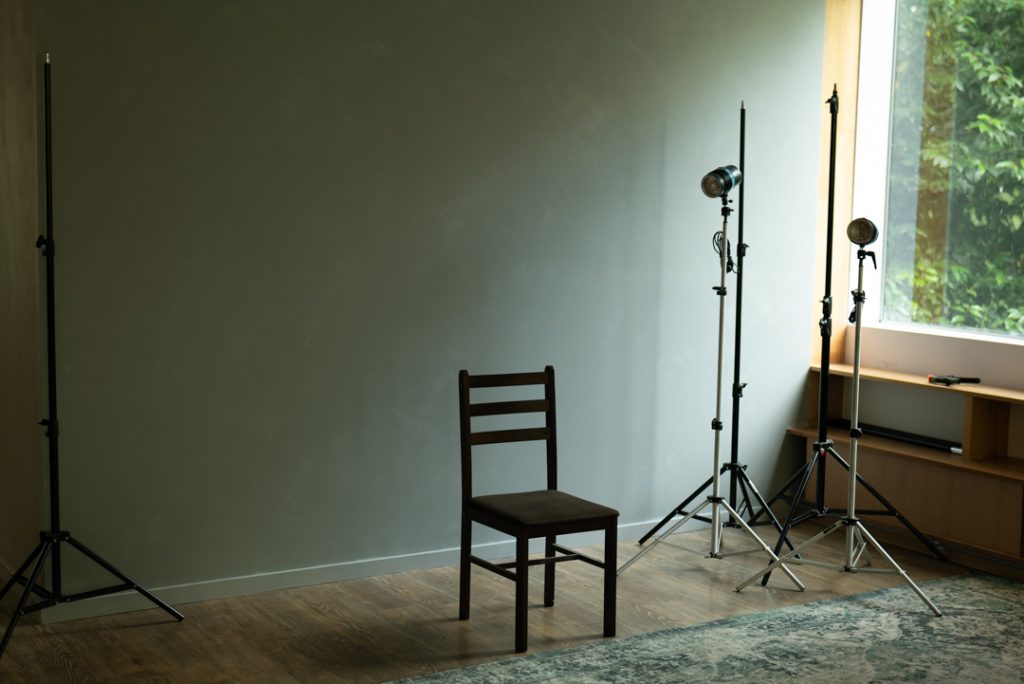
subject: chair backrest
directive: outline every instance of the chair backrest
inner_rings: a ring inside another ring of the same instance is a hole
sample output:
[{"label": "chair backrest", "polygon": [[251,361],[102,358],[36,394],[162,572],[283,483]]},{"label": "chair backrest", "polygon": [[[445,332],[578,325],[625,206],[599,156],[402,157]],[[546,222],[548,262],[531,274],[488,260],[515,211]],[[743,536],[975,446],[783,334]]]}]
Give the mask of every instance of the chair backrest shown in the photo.
[{"label": "chair backrest", "polygon": [[[542,372],[534,372],[507,374],[471,375],[465,370],[459,371],[459,396],[462,475],[462,493],[464,501],[472,497],[472,465],[473,447],[481,445],[528,441],[546,441],[547,489],[557,489],[557,453],[554,369],[549,364]],[[503,416],[529,413],[544,413],[544,427],[535,427],[473,431],[472,418],[484,416]],[[477,388],[501,388],[543,385],[543,399],[521,399],[472,403],[471,390]]]}]

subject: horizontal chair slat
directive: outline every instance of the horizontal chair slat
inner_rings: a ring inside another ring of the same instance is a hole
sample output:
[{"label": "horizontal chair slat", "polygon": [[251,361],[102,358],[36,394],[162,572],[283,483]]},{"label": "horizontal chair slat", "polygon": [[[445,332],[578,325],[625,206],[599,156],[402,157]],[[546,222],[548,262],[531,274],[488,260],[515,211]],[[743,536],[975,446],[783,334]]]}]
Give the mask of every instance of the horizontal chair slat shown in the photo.
[{"label": "horizontal chair slat", "polygon": [[470,416],[487,416],[520,413],[543,412],[547,411],[550,403],[546,400],[532,400],[480,403],[470,405]]},{"label": "horizontal chair slat", "polygon": [[492,563],[486,560],[471,555],[469,561],[473,563],[487,569],[508,579],[515,581],[516,577],[515,573],[509,570],[501,565]]},{"label": "horizontal chair slat", "polygon": [[[570,555],[554,556],[530,559],[526,562],[528,566],[544,565],[569,561],[582,560],[587,557],[574,552]],[[515,568],[517,564],[516,561],[510,561],[499,563],[494,565],[501,568]]]},{"label": "horizontal chair slat", "polygon": [[540,385],[546,383],[547,377],[544,372],[534,372],[530,373],[502,374],[477,375],[469,376],[468,380],[470,388],[512,386],[531,385]]},{"label": "horizontal chair slat", "polygon": [[545,440],[549,438],[551,432],[546,428],[527,428],[523,429],[516,429],[479,432],[470,434],[470,441],[472,445],[477,445],[524,441]]},{"label": "horizontal chair slat", "polygon": [[600,568],[604,568],[604,563],[592,557],[567,548],[560,545],[554,545],[554,549],[560,553],[567,554],[564,558],[582,561]]}]

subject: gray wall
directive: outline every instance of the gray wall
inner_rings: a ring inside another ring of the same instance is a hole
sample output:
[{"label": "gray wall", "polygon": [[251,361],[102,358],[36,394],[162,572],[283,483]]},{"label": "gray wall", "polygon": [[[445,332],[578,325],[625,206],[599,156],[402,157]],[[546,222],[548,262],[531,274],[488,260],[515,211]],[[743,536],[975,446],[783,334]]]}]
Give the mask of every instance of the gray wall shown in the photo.
[{"label": "gray wall", "polygon": [[[809,350],[806,315],[812,281],[819,128],[827,115],[821,90],[823,3],[801,2],[610,2],[278,2],[124,1],[44,3],[40,44],[53,54],[60,370],[65,524],[86,542],[150,586],[194,585],[170,595],[186,601],[221,579],[280,572],[279,584],[452,561],[458,527],[457,371],[495,372],[557,367],[563,487],[620,508],[626,536],[637,536],[711,472],[718,269],[710,238],[721,225],[718,203],[699,193],[698,179],[711,168],[737,161],[739,100],[748,105],[744,379],[743,460],[766,489],[774,476],[791,474],[783,430],[799,413]],[[480,489],[527,483],[520,463],[481,468]],[[91,569],[72,565],[70,584],[96,581]],[[730,333],[723,414],[729,429]],[[315,578],[298,570],[329,567]]]}]

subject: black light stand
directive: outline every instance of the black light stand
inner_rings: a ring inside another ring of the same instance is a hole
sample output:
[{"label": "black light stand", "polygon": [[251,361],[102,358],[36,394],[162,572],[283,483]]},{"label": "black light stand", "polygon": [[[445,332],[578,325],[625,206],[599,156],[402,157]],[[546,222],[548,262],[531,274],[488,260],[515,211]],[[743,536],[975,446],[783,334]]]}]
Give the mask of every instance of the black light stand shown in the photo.
[{"label": "black light stand", "polygon": [[[728,242],[723,243],[722,233],[717,233],[714,242],[716,251],[721,255],[722,248],[726,250],[726,269],[736,273],[736,301],[733,384],[732,389],[732,413],[730,461],[721,466],[720,475],[729,474],[729,504],[732,509],[748,515],[747,523],[754,526],[762,515],[766,515],[779,532],[783,531],[781,524],[746,472],[747,466],[739,462],[738,451],[740,400],[747,383],[740,382],[742,302],[743,289],[744,259],[748,245],[744,241],[744,195],[746,184],[745,180],[739,186],[738,217],[737,262],[733,263]],[[697,488],[658,523],[641,537],[638,542],[641,546],[677,515],[686,516],[688,506],[713,483],[713,475]],[[740,136],[739,169],[741,177],[745,174],[745,143],[746,111],[745,104],[741,102],[740,115]],[[741,525],[731,516],[725,525],[735,528]],[[711,519],[704,516],[691,516],[703,522],[710,523]],[[742,504],[738,503],[738,496],[742,496]],[[759,509],[755,509],[755,502]]]},{"label": "black light stand", "polygon": [[[828,437],[829,372],[832,326],[831,314],[832,310],[831,284],[834,212],[837,122],[839,107],[838,93],[836,87],[827,102],[830,113],[830,155],[826,245],[825,290],[822,302],[822,317],[819,322],[821,341],[818,406],[817,440],[813,445],[811,457],[769,501],[769,505],[791,492],[791,505],[774,550],[778,555],[784,543],[789,543],[788,534],[793,527],[809,519],[835,515],[825,504],[825,473],[827,457],[831,457],[847,470],[852,469],[833,448],[833,443]],[[896,518],[940,560],[949,560],[936,544],[918,530],[869,483],[854,472],[857,481],[883,505],[885,510],[861,511],[864,515],[890,515]],[[807,485],[813,472],[817,473],[815,497],[811,510],[797,516],[798,507],[804,505],[803,498]],[[766,585],[771,575],[769,570],[762,578],[762,585]]]},{"label": "black light stand", "polygon": [[[744,194],[747,183],[740,184],[737,218],[738,232],[737,240],[736,287],[734,366],[732,393],[732,413],[730,461],[722,466],[730,475],[729,505],[741,513],[745,510],[749,517],[746,522],[754,526],[762,515],[766,516],[778,531],[782,532],[782,526],[767,502],[746,473],[747,465],[739,463],[739,447],[740,401],[747,383],[741,383],[741,356],[743,279],[745,271],[743,264],[748,245],[744,241]],[[745,174],[745,144],[746,108],[741,101],[740,118],[740,171]],[[731,527],[739,527],[738,523],[731,518],[726,524]],[[742,495],[742,508],[737,501],[737,495]],[[682,511],[687,504],[683,503],[678,510]],[[755,509],[752,498],[759,507]],[[786,538],[786,543],[793,547]]]},{"label": "black light stand", "polygon": [[[20,619],[26,614],[65,603],[131,590],[136,591],[180,621],[184,616],[131,579],[76,539],[67,531],[60,529],[60,512],[58,450],[59,426],[57,416],[55,318],[54,255],[52,208],[52,141],[51,126],[50,59],[47,53],[44,63],[46,235],[38,238],[36,244],[46,260],[46,297],[48,381],[48,416],[39,423],[46,428],[45,435],[48,439],[49,467],[50,530],[40,532],[40,542],[0,591],[0,601],[16,583],[24,584],[24,589],[0,643],[1,658]],[[62,585],[61,544],[69,544],[97,564],[120,580],[122,584],[74,594],[64,594]],[[39,585],[41,572],[48,558],[51,562],[50,590]],[[34,604],[27,604],[31,594],[42,599]],[[25,573],[31,565],[33,570],[26,578]]]},{"label": "black light stand", "polygon": [[[727,290],[725,282],[730,260],[728,246],[728,218],[732,211],[729,206],[728,191],[741,182],[742,175],[734,165],[717,168],[702,179],[702,189],[708,197],[721,197],[722,230],[719,237],[715,235],[715,242],[720,245],[719,253],[720,275],[719,286],[712,287],[719,299],[716,402],[716,412],[711,424],[714,434],[714,459],[711,482],[712,488],[711,494],[700,504],[677,521],[651,543],[647,545],[619,568],[618,574],[622,573],[641,557],[691,519],[708,520],[697,516],[707,507],[711,508],[711,531],[710,548],[705,557],[717,559],[758,549],[750,549],[726,553],[721,553],[722,530],[724,523],[722,516],[723,511],[756,542],[760,550],[767,554],[775,562],[779,558],[726,499],[721,496],[720,487],[721,476],[725,471],[721,464],[720,440],[723,427],[721,419],[725,301]],[[781,565],[783,571],[800,590],[804,589],[803,585],[787,566]],[[676,514],[675,508],[662,524]],[[690,499],[691,500],[702,490],[698,490]]]},{"label": "black light stand", "polygon": [[[849,573],[899,574],[936,616],[941,616],[941,612],[867,530],[857,516],[856,504],[858,443],[862,433],[859,426],[859,396],[861,361],[861,312],[865,297],[863,286],[864,259],[869,255],[875,263],[875,254],[864,249],[865,245],[877,238],[877,229],[868,219],[856,219],[848,229],[850,236],[858,245],[858,276],[857,289],[853,292],[855,307],[850,319],[856,322],[855,335],[851,424],[850,461],[848,468],[848,501],[846,515],[838,519],[830,526],[809,539],[739,585],[735,591],[740,591],[760,577],[766,577],[776,567],[786,567],[783,563],[805,564],[828,568]],[[844,527],[846,531],[844,563],[839,565],[799,557],[799,552]],[[869,544],[890,563],[891,568],[872,568],[861,565],[863,554]]]}]

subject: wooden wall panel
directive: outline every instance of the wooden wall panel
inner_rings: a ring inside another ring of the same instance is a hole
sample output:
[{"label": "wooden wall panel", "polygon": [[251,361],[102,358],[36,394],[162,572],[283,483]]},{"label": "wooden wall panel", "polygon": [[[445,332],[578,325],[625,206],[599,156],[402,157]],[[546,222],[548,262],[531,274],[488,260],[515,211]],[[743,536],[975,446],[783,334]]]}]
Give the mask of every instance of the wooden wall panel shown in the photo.
[{"label": "wooden wall panel", "polygon": [[[966,545],[1010,556],[1021,556],[1022,520],[1024,516],[1024,486],[1021,482],[892,456],[861,447],[858,458],[858,472],[909,521],[924,533]],[[848,489],[846,471],[831,458],[826,467],[826,505],[839,510],[846,510]],[[863,510],[882,509],[881,504],[862,487],[858,485],[857,508]],[[874,525],[903,526],[894,517],[860,516],[870,528]],[[848,447],[841,444],[837,451],[848,461]],[[814,499],[813,481],[808,488],[807,499]]]},{"label": "wooden wall panel", "polygon": [[34,39],[35,5],[31,0],[5,0],[0,3],[0,331],[0,441],[0,566],[11,572],[38,541],[36,535],[42,525],[44,457],[42,432],[37,423],[41,417],[41,320],[39,308],[39,256],[34,244],[39,231],[39,210],[37,148],[37,72],[39,68]]}]

